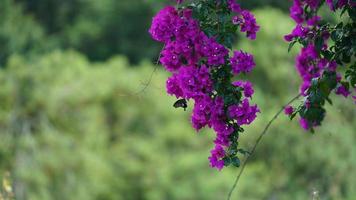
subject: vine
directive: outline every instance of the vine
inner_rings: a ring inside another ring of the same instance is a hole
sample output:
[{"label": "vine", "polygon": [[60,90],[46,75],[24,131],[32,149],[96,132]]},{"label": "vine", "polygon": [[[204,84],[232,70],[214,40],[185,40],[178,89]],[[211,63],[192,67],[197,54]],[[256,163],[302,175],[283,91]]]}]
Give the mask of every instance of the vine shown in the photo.
[{"label": "vine", "polygon": [[[300,125],[305,129],[314,132],[314,127],[321,125],[326,113],[325,106],[325,102],[332,104],[330,94],[333,92],[346,98],[351,96],[351,89],[356,89],[356,64],[355,60],[356,52],[356,1],[352,0],[294,0],[292,7],[290,9],[290,16],[297,24],[292,33],[285,36],[285,40],[290,42],[289,50],[296,42],[302,45],[301,51],[296,58],[296,67],[303,82],[300,88],[300,93],[305,97],[303,103],[295,108],[288,106],[285,111],[292,120],[298,113],[300,117]],[[340,11],[340,16],[347,19],[334,25],[322,19],[318,14],[320,9],[325,3],[335,15]],[[356,95],[352,98],[356,101]],[[341,74],[345,71],[344,75]]]},{"label": "vine", "polygon": [[252,13],[247,10],[243,10],[234,0],[205,0],[185,2],[179,0],[177,7],[168,6],[163,9],[153,18],[152,25],[149,31],[153,39],[162,42],[165,46],[161,53],[160,62],[173,75],[166,81],[167,93],[174,96],[178,99],[174,106],[186,109],[188,100],[194,100],[194,106],[191,119],[193,127],[198,131],[207,126],[214,129],[216,133],[215,146],[209,158],[210,166],[220,170],[225,166],[233,165],[240,166],[239,154],[245,155],[247,151],[239,147],[238,141],[240,134],[244,131],[243,126],[248,125],[253,122],[260,111],[257,105],[253,105],[250,101],[254,92],[252,84],[248,81],[240,80],[234,82],[234,76],[249,73],[256,66],[252,55],[243,51],[232,51],[232,45],[236,39],[238,30],[245,33],[247,38],[254,40],[259,27]]}]

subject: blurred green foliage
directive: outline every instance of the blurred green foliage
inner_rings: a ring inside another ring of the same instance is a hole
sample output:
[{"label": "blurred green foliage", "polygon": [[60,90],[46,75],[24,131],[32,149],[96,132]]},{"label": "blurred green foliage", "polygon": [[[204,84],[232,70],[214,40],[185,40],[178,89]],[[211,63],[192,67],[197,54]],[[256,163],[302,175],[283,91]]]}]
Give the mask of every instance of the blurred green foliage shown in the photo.
[{"label": "blurred green foliage", "polygon": [[0,62],[0,66],[5,64],[9,56],[14,53],[26,55],[37,51],[39,47],[39,44],[43,36],[43,31],[41,27],[32,17],[24,15],[21,6],[17,5],[11,0],[0,0]]},{"label": "blurred green foliage", "polygon": [[[46,200],[54,199],[77,200],[139,200],[218,200],[225,199],[239,168],[230,168],[219,172],[208,167],[208,158],[214,136],[210,129],[196,134],[190,124],[190,112],[173,108],[174,98],[165,95],[165,80],[169,75],[162,70],[156,71],[148,88],[141,92],[153,69],[153,63],[141,59],[153,60],[159,48],[146,34],[152,15],[164,1],[112,0],[75,0],[71,1],[41,0],[0,0],[0,62],[4,67],[0,69],[0,128],[1,132],[0,149],[0,176],[11,170],[13,186],[17,199]],[[290,122],[286,116],[280,116],[262,142],[242,177],[241,181],[233,195],[233,199],[259,200],[264,199],[299,200],[312,199],[312,192],[317,191],[321,199],[338,199],[354,200],[356,195],[356,113],[352,100],[335,97],[334,107],[329,106],[326,121],[314,136],[303,131],[295,121]],[[292,29],[293,23],[286,14],[276,9],[266,8],[254,11],[261,28],[256,41],[241,40],[234,48],[244,49],[255,54],[257,68],[247,76],[238,77],[251,79],[256,89],[256,95],[253,100],[260,105],[262,112],[257,119],[242,136],[240,144],[250,149],[258,134],[279,108],[297,93],[299,82],[294,65],[294,56],[298,50],[287,53],[288,44],[283,41],[282,37]],[[251,1],[251,6],[272,5],[272,1]],[[108,59],[104,62],[90,62],[104,59]]]},{"label": "blurred green foliage", "polygon": [[[103,61],[109,59],[112,55],[122,54],[126,56],[130,63],[136,64],[145,59],[156,60],[161,46],[150,38],[148,31],[152,17],[156,11],[165,5],[175,3],[172,0],[71,0],[0,0],[0,45],[0,66],[6,63],[8,56],[13,53],[40,54],[46,51],[58,48],[63,49],[74,49],[84,54],[92,61]],[[242,2],[243,6],[247,8],[263,7],[267,5],[280,8],[285,11],[288,11],[289,1],[281,0],[258,0]]]},{"label": "blurred green foliage", "polygon": [[154,59],[158,53],[160,46],[151,40],[147,32],[154,12],[148,3],[141,0],[99,0],[101,1],[93,0],[16,0],[17,3],[23,7],[25,13],[32,15],[45,31],[46,35],[58,48],[67,49],[69,48],[78,50],[84,54],[91,60],[105,60],[116,54],[125,54],[131,62],[136,63],[144,58]]}]

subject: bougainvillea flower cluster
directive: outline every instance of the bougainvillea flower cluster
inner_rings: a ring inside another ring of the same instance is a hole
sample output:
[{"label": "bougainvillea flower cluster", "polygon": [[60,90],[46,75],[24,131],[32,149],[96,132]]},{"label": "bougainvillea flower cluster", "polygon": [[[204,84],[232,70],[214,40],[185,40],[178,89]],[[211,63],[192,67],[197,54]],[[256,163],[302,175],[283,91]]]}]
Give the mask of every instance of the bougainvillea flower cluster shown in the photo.
[{"label": "bougainvillea flower cluster", "polygon": [[[356,63],[350,64],[356,55],[356,35],[355,30],[356,26],[355,22],[356,14],[356,2],[352,0],[294,0],[290,10],[290,17],[296,22],[296,26],[291,33],[285,36],[285,40],[290,42],[290,48],[297,42],[302,45],[301,51],[296,58],[296,68],[303,81],[300,88],[300,92],[304,97],[304,103],[296,109],[288,106],[284,112],[293,118],[298,112],[300,116],[300,124],[304,129],[313,131],[313,127],[320,125],[325,115],[324,102],[332,103],[329,97],[331,91],[346,98],[351,94],[350,87],[356,87],[355,73]],[[325,22],[318,14],[318,10],[325,3],[332,13],[340,9],[342,14],[346,13],[350,16],[349,24],[345,24],[341,22],[335,26]],[[351,66],[346,73],[345,79],[343,79],[341,74],[337,68],[345,66]]]},{"label": "bougainvillea flower cluster", "polygon": [[[253,122],[260,111],[258,107],[250,102],[254,91],[251,82],[241,80],[233,81],[234,75],[249,73],[255,66],[253,55],[241,50],[232,52],[230,58],[230,48],[234,39],[231,35],[235,36],[238,29],[250,39],[255,39],[259,28],[253,15],[248,11],[243,9],[233,0],[209,1],[199,1],[192,4],[185,3],[181,0],[177,0],[177,8],[170,6],[163,8],[153,19],[149,32],[154,39],[165,44],[161,53],[160,61],[167,71],[172,72],[166,83],[167,93],[174,96],[178,99],[193,100],[194,104],[191,118],[192,126],[198,131],[205,127],[211,128],[217,133],[214,142],[214,147],[209,158],[210,166],[220,170],[225,166],[232,165],[239,166],[239,159],[237,154],[246,152],[238,147],[239,133],[244,131],[242,127]],[[225,16],[230,20],[220,21],[204,16],[204,12],[212,15],[219,9],[226,10]],[[226,26],[233,27],[232,32],[220,32],[219,27]]]}]

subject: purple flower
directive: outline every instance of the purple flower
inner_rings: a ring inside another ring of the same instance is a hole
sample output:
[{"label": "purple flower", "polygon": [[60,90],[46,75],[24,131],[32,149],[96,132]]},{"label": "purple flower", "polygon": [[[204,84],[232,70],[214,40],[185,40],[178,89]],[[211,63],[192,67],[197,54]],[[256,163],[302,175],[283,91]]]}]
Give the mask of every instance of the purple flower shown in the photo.
[{"label": "purple flower", "polygon": [[199,68],[195,66],[184,66],[179,69],[179,71],[177,77],[181,90],[182,88],[184,98],[188,99],[198,97],[203,94],[209,94],[212,90],[212,82],[210,78],[209,70],[204,65]]},{"label": "purple flower", "polygon": [[251,98],[254,93],[253,84],[248,81],[236,81],[232,83],[235,86],[242,88],[244,92],[244,96],[247,97]]},{"label": "purple flower", "polygon": [[222,45],[216,42],[215,39],[206,37],[203,37],[202,39],[202,43],[197,46],[198,50],[202,55],[203,56],[207,58],[207,61],[208,65],[215,66],[221,65],[225,63],[225,60],[228,55],[228,50]]},{"label": "purple flower", "polygon": [[196,38],[194,41],[195,51],[199,56],[200,57],[205,57],[209,66],[216,66],[221,65],[225,63],[225,59],[228,55],[228,50],[222,45],[216,42],[214,38],[208,38],[204,33],[200,33]]},{"label": "purple flower", "polygon": [[231,144],[230,143],[229,137],[234,130],[233,127],[225,123],[227,122],[219,120],[218,120],[216,121],[212,121],[212,126],[214,129],[217,135],[216,139],[214,141],[215,145],[216,144],[222,145],[227,147]]},{"label": "purple flower", "polygon": [[302,96],[307,96],[307,92],[310,86],[311,86],[311,82],[307,80],[306,80],[304,81],[303,81],[302,85],[300,87],[300,94],[304,95]]},{"label": "purple flower", "polygon": [[180,42],[184,41],[188,41],[193,40],[197,37],[198,37],[201,31],[199,27],[199,26],[198,22],[191,17],[192,13],[192,11],[188,9],[185,9],[182,14],[182,17],[181,17],[174,22],[174,38],[175,40]]},{"label": "purple flower", "polygon": [[213,102],[210,96],[204,95],[202,95],[196,98],[194,107],[192,115],[192,123],[194,128],[198,131],[210,123],[210,119],[211,111],[213,104]]},{"label": "purple flower", "polygon": [[177,71],[181,66],[182,64],[180,60],[180,54],[175,43],[176,42],[172,42],[167,44],[161,53],[161,56],[160,61],[162,64],[168,71],[173,72]]},{"label": "purple flower", "polygon": [[238,74],[242,72],[245,73],[247,73],[251,71],[255,66],[256,65],[253,58],[253,55],[247,53],[242,51],[234,51],[233,57],[229,59],[232,67],[232,70],[234,74]]},{"label": "purple flower", "polygon": [[244,125],[248,125],[254,121],[256,117],[258,112],[260,112],[259,108],[256,106],[258,105],[250,106],[248,99],[244,99],[241,104],[242,105],[233,105],[228,108],[228,111],[229,115],[232,119],[236,119],[239,126]]},{"label": "purple flower", "polygon": [[295,28],[293,29],[292,33],[284,36],[284,39],[289,42],[293,40],[293,39],[298,37],[303,38],[305,38],[306,37],[308,32],[309,32],[309,29],[304,27],[300,24],[297,24]]},{"label": "purple flower", "polygon": [[241,32],[246,32],[246,35],[248,38],[253,40],[256,39],[256,34],[259,30],[260,28],[257,24],[256,20],[253,14],[246,10],[245,10],[241,12],[242,17],[241,28]]},{"label": "purple flower", "polygon": [[240,16],[233,16],[232,19],[232,23],[236,25],[243,23],[242,22],[242,18],[241,20]]},{"label": "purple flower", "polygon": [[291,115],[293,114],[294,110],[294,108],[293,107],[288,105],[288,107],[287,105],[284,109],[284,112],[285,114],[290,116]]},{"label": "purple flower", "polygon": [[171,95],[175,95],[178,99],[179,98],[183,97],[183,92],[179,85],[177,77],[177,74],[173,74],[172,76],[167,79],[166,84],[167,93]]},{"label": "purple flower", "polygon": [[301,1],[299,0],[294,0],[293,4],[290,9],[290,17],[294,20],[299,24],[303,22],[304,20],[304,16],[303,5]]},{"label": "purple flower", "polygon": [[303,129],[308,130],[310,129],[309,123],[306,119],[302,118],[301,117],[299,123],[300,121],[300,125]]},{"label": "purple flower", "polygon": [[328,70],[332,71],[336,71],[337,65],[338,64],[334,61],[332,61],[328,63]]},{"label": "purple flower", "polygon": [[311,84],[312,83],[310,83],[313,78],[317,78],[321,76],[325,69],[332,70],[330,71],[335,71],[337,66],[336,62],[332,61],[329,61],[325,59],[320,57],[320,56],[316,50],[314,45],[310,44],[308,46],[301,49],[301,53],[296,57],[296,67],[298,72],[302,78],[303,79],[303,83],[299,92],[305,96],[307,91]]},{"label": "purple flower", "polygon": [[336,88],[335,92],[337,95],[341,95],[345,97],[346,99],[351,93],[344,85],[340,85],[340,86]]},{"label": "purple flower", "polygon": [[224,103],[223,98],[219,97],[218,97],[214,99],[214,103],[212,108],[211,119],[212,123],[211,126],[214,126],[214,124],[217,124],[221,122],[221,121],[225,121],[226,117],[224,110]]},{"label": "purple flower", "polygon": [[316,15],[307,20],[307,24],[310,26],[314,26],[318,24],[321,19],[321,17]]},{"label": "purple flower", "polygon": [[309,44],[306,48],[302,48],[301,53],[297,56],[296,61],[296,66],[299,73],[303,79],[309,81],[313,78],[320,76],[321,70],[318,65],[314,64],[319,61],[318,60],[319,56],[314,46],[314,45]]},{"label": "purple flower", "polygon": [[228,4],[230,9],[231,9],[231,11],[236,13],[240,13],[242,10],[239,4],[235,2],[237,1],[235,0],[228,0]]},{"label": "purple flower", "polygon": [[161,42],[167,42],[171,40],[174,35],[174,26],[175,22],[178,18],[178,14],[174,7],[170,6],[165,7],[165,8],[158,12],[158,14],[153,18],[151,27],[149,31],[153,39],[154,39]]},{"label": "purple flower", "polygon": [[221,170],[224,166],[224,161],[222,160],[225,156],[225,151],[223,147],[219,145],[215,145],[215,147],[212,151],[211,149],[211,156],[208,158],[210,162],[210,166],[213,167],[218,168],[216,169]]},{"label": "purple flower", "polygon": [[216,140],[215,138],[214,143],[220,145],[228,147],[230,144],[229,136],[234,130],[234,128],[230,125],[226,123],[227,119],[227,117],[224,110],[224,102],[222,98],[221,97],[217,97],[214,101],[213,105],[211,109],[211,115],[209,127],[212,127],[215,131],[217,135],[216,136]]},{"label": "purple flower", "polygon": [[219,160],[215,157],[212,156],[208,158],[210,162],[210,167],[216,168],[220,171],[224,166],[224,162],[223,160]]}]

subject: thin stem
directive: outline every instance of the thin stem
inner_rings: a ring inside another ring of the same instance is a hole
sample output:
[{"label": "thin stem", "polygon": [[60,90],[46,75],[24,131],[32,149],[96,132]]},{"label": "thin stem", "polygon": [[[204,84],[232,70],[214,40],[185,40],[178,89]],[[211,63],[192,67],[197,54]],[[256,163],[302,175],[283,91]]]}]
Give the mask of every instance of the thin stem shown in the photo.
[{"label": "thin stem", "polygon": [[[151,73],[149,78],[147,82],[142,84],[145,86],[139,91],[135,93],[136,95],[142,93],[144,93],[146,89],[147,89],[151,82],[154,74],[157,70],[159,66],[159,62],[162,55],[161,52],[160,52],[155,64],[155,66],[152,72]],[[161,51],[163,50],[165,46],[163,46]]]},{"label": "thin stem", "polygon": [[242,174],[249,159],[254,153],[258,145],[263,137],[267,132],[267,131],[271,125],[283,111],[286,106],[287,106],[296,100],[302,95],[300,94],[299,94],[292,99],[279,110],[268,123],[257,139],[253,147],[242,166],[230,191],[228,195],[228,196],[227,200],[230,200],[233,192],[236,187],[239,180]]}]

